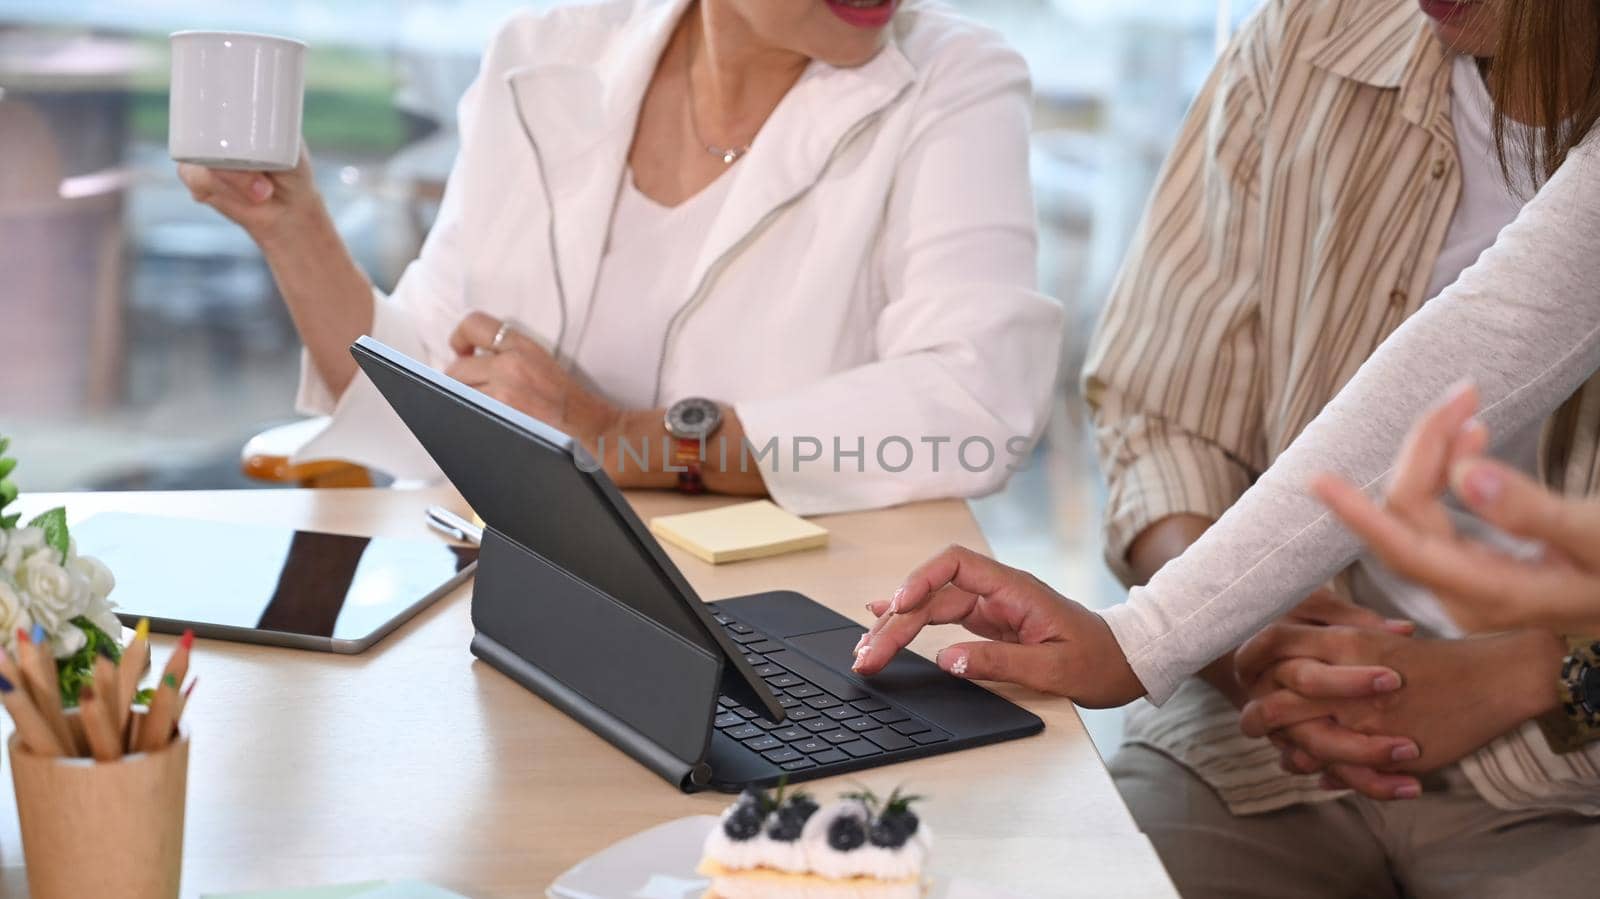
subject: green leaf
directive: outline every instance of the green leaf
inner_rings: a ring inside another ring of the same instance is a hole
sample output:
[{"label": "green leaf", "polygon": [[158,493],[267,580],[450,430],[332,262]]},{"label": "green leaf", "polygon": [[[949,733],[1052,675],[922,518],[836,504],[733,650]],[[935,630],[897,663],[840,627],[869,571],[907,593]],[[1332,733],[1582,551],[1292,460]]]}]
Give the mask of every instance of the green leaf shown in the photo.
[{"label": "green leaf", "polygon": [[0,455],[0,479],[5,479],[15,468],[18,461],[14,458],[7,458]]},{"label": "green leaf", "polygon": [[41,514],[30,521],[28,526],[42,528],[47,544],[59,551],[64,560],[69,550],[69,534],[66,516],[66,510],[62,507],[57,507]]},{"label": "green leaf", "polygon": [[76,707],[78,694],[85,684],[92,682],[92,669],[101,647],[105,647],[106,652],[114,662],[121,660],[122,648],[115,638],[108,635],[85,617],[79,616],[70,622],[82,630],[86,638],[84,646],[72,656],[57,660],[58,675],[61,697],[64,707]]},{"label": "green leaf", "polygon": [[0,508],[4,508],[17,498],[19,491],[15,483],[8,479],[4,479],[0,481]]},{"label": "green leaf", "polygon": [[17,523],[20,519],[20,513],[8,516],[0,517],[0,530],[10,530],[16,527]]},{"label": "green leaf", "polygon": [[10,437],[0,437],[0,455],[3,455],[9,447],[11,443]]}]

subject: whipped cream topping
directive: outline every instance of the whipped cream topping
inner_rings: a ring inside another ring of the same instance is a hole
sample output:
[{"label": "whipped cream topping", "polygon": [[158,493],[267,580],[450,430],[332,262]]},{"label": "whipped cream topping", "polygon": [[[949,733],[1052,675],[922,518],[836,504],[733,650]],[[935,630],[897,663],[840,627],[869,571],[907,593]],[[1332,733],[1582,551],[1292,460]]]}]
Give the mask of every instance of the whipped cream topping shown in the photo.
[{"label": "whipped cream topping", "polygon": [[737,841],[727,836],[723,824],[733,808],[725,809],[706,841],[703,855],[730,869],[767,868],[796,874],[809,873],[833,879],[864,877],[886,880],[897,880],[919,877],[933,837],[924,822],[904,845],[894,848],[875,846],[869,841],[854,850],[838,851],[828,844],[828,831],[834,820],[847,815],[859,818],[865,826],[869,819],[868,808],[859,800],[844,800],[822,807],[808,819],[799,839],[791,842],[774,840],[764,832],[749,840]]}]

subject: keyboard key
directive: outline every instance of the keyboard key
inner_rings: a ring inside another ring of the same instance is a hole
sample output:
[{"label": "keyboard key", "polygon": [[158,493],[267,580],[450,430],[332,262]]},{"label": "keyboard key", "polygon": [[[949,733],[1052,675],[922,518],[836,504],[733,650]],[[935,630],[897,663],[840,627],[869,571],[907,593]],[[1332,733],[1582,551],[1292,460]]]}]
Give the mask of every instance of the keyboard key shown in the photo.
[{"label": "keyboard key", "polygon": [[765,639],[762,635],[750,632],[744,633],[732,633],[731,636],[736,643],[745,644],[752,644]]},{"label": "keyboard key", "polygon": [[752,718],[757,717],[758,713],[756,711],[743,707],[734,708],[735,713],[744,718]]},{"label": "keyboard key", "polygon": [[787,726],[782,728],[772,731],[773,736],[787,743],[810,738],[810,732],[800,727]]},{"label": "keyboard key", "polygon": [[801,770],[807,768],[812,767],[816,764],[809,759],[801,758],[779,764],[780,768],[786,771],[792,771]]},{"label": "keyboard key", "polygon": [[720,624],[727,625],[731,623],[732,619],[725,615],[719,612],[713,612],[712,614],[714,619]]},{"label": "keyboard key", "polygon": [[736,714],[728,713],[724,713],[717,716],[714,720],[714,726],[718,728],[725,728],[738,726],[742,724],[744,719]]},{"label": "keyboard key", "polygon": [[788,695],[784,695],[780,694],[775,697],[781,708],[790,709],[801,705],[800,700]]},{"label": "keyboard key", "polygon": [[746,662],[753,667],[764,664],[768,661],[765,657],[758,654],[751,653],[744,656]]},{"label": "keyboard key", "polygon": [[768,654],[785,649],[783,645],[774,641],[768,640],[754,643],[746,643],[744,648],[746,652],[750,652],[764,654]]},{"label": "keyboard key", "polygon": [[923,722],[913,719],[905,721],[893,723],[891,726],[893,730],[901,734],[910,735],[929,730],[930,726]]},{"label": "keyboard key", "polygon": [[914,744],[906,737],[887,728],[864,732],[863,736],[885,750],[893,750],[904,749]]},{"label": "keyboard key", "polygon": [[759,717],[751,719],[749,723],[757,726],[763,730],[769,731],[778,729],[787,726],[787,722],[780,722],[772,721],[764,717]]},{"label": "keyboard key", "polygon": [[744,745],[748,748],[760,752],[780,747],[783,744],[769,734],[764,735],[751,739],[745,740]]},{"label": "keyboard key", "polygon": [[879,754],[881,750],[876,746],[864,740],[856,740],[837,747],[853,757],[858,758]]},{"label": "keyboard key", "polygon": [[890,707],[885,703],[877,699],[869,698],[868,699],[858,700],[851,703],[855,708],[864,713],[886,710]]},{"label": "keyboard key", "polygon": [[877,729],[882,727],[881,723],[874,720],[869,717],[862,716],[842,722],[845,727],[853,731],[860,732]]},{"label": "keyboard key", "polygon": [[[793,706],[786,705],[789,720],[798,722],[821,717],[821,713],[816,710],[800,704],[796,699]],[[782,697],[789,700],[792,697]]]},{"label": "keyboard key", "polygon": [[853,718],[860,717],[862,713],[847,705],[840,705],[840,706],[827,709],[824,714],[833,719],[841,721]]},{"label": "keyboard key", "polygon": [[727,629],[733,633],[742,634],[748,634],[754,631],[747,625],[735,622],[727,623]]},{"label": "keyboard key", "polygon": [[793,675],[786,673],[781,673],[776,676],[767,678],[768,684],[773,687],[787,688],[805,685],[803,681]]},{"label": "keyboard key", "polygon": [[818,764],[830,764],[846,760],[850,757],[845,753],[837,749],[830,749],[825,751],[810,754],[810,758]]},{"label": "keyboard key", "polygon": [[816,687],[806,684],[801,684],[800,686],[792,687],[787,690],[788,695],[803,698],[821,696],[822,692]]},{"label": "keyboard key", "polygon": [[785,748],[764,752],[763,756],[773,763],[780,763],[798,760],[804,756],[790,748],[786,747]]},{"label": "keyboard key", "polygon": [[774,664],[768,663],[755,666],[754,670],[757,675],[764,678],[773,677],[784,674],[786,670]]},{"label": "keyboard key", "polygon": [[732,738],[738,740],[744,740],[760,736],[763,732],[760,728],[752,724],[746,723],[741,726],[725,731]]},{"label": "keyboard key", "polygon": [[791,747],[801,752],[808,754],[823,752],[829,749],[832,745],[821,739],[813,736],[811,736],[806,739],[792,743]]},{"label": "keyboard key", "polygon": [[831,720],[820,716],[810,719],[801,721],[801,725],[807,730],[813,732],[819,732],[836,730],[839,725]]},{"label": "keyboard key", "polygon": [[831,743],[836,744],[847,743],[855,740],[859,737],[852,732],[841,730],[835,730],[822,733],[821,737]]},{"label": "keyboard key", "polygon": [[910,738],[918,744],[924,745],[942,742],[948,739],[947,735],[935,731],[913,734]]},{"label": "keyboard key", "polygon": [[805,704],[815,709],[822,710],[839,706],[840,701],[829,695],[824,694],[809,697],[804,700]]},{"label": "keyboard key", "polygon": [[848,701],[870,698],[868,694],[855,683],[843,675],[825,667],[796,652],[783,649],[780,643],[772,652],[765,649],[757,650],[772,656],[770,660],[781,665],[838,698]]},{"label": "keyboard key", "polygon": [[878,721],[887,724],[908,720],[910,716],[903,712],[896,709],[891,709],[872,713],[872,717]]}]

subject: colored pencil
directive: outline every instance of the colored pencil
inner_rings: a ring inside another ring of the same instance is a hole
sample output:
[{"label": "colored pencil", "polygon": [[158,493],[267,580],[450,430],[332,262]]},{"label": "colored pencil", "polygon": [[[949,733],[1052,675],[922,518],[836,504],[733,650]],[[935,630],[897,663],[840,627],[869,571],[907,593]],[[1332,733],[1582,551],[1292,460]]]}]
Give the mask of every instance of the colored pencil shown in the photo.
[{"label": "colored pencil", "polygon": [[92,757],[98,762],[110,762],[121,757],[122,751],[111,725],[111,715],[105,707],[105,701],[92,684],[86,684],[81,689],[78,697],[80,718],[91,749]]},{"label": "colored pencil", "polygon": [[189,684],[184,689],[178,701],[174,716],[173,725],[175,730],[180,723],[188,702],[189,698],[198,682],[198,676],[190,680]]},{"label": "colored pencil", "polygon": [[146,752],[158,750],[166,745],[170,739],[179,695],[178,690],[179,682],[173,674],[164,674],[156,689],[154,697],[137,736],[136,750]]},{"label": "colored pencil", "polygon": [[76,755],[78,744],[63,713],[58,674],[50,648],[44,644],[44,629],[36,624],[31,635],[22,628],[17,628],[17,664],[23,679],[14,683],[30,695],[34,706],[52,732],[64,752]]},{"label": "colored pencil", "polygon": [[117,710],[119,714],[118,732],[127,746],[129,738],[132,718],[131,709],[139,684],[149,666],[150,655],[148,638],[149,630],[149,619],[141,619],[136,627],[134,636],[124,651],[119,667],[119,691],[117,699]]},{"label": "colored pencil", "polygon": [[8,711],[24,745],[33,754],[45,757],[55,757],[63,755],[65,751],[29,697],[25,689],[20,689],[10,678],[0,675],[0,701]]},{"label": "colored pencil", "polygon": [[118,709],[118,698],[121,694],[119,668],[109,655],[109,651],[102,647],[102,651],[96,658],[93,665],[93,683],[96,689],[106,722],[113,736],[121,733],[125,712]]}]

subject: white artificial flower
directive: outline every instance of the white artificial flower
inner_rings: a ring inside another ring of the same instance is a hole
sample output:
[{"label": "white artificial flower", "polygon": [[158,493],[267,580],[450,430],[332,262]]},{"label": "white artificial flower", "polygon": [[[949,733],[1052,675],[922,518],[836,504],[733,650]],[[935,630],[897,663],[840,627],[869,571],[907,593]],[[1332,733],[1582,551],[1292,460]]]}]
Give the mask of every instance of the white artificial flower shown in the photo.
[{"label": "white artificial flower", "polygon": [[61,637],[60,631],[74,618],[82,614],[88,607],[90,593],[88,579],[61,566],[56,560],[57,553],[53,550],[37,551],[24,557],[15,578],[29,601],[29,606],[35,621],[44,626],[47,632],[59,642]]},{"label": "white artificial flower", "polygon": [[34,622],[27,603],[14,579],[4,571],[0,571],[0,646],[10,653],[15,651],[15,635],[18,629],[31,630]]},{"label": "white artificial flower", "polygon": [[75,625],[68,622],[50,630],[49,639],[54,656],[58,659],[68,658],[83,649],[87,642],[87,637],[83,631]]},{"label": "white artificial flower", "polygon": [[68,559],[67,568],[85,579],[93,598],[104,600],[115,587],[115,577],[108,567],[99,560],[91,556],[77,556],[74,552]]},{"label": "white artificial flower", "polygon": [[0,568],[14,575],[18,573],[24,557],[46,546],[44,531],[36,527],[24,527],[9,532],[8,539],[3,553],[0,553]]}]

